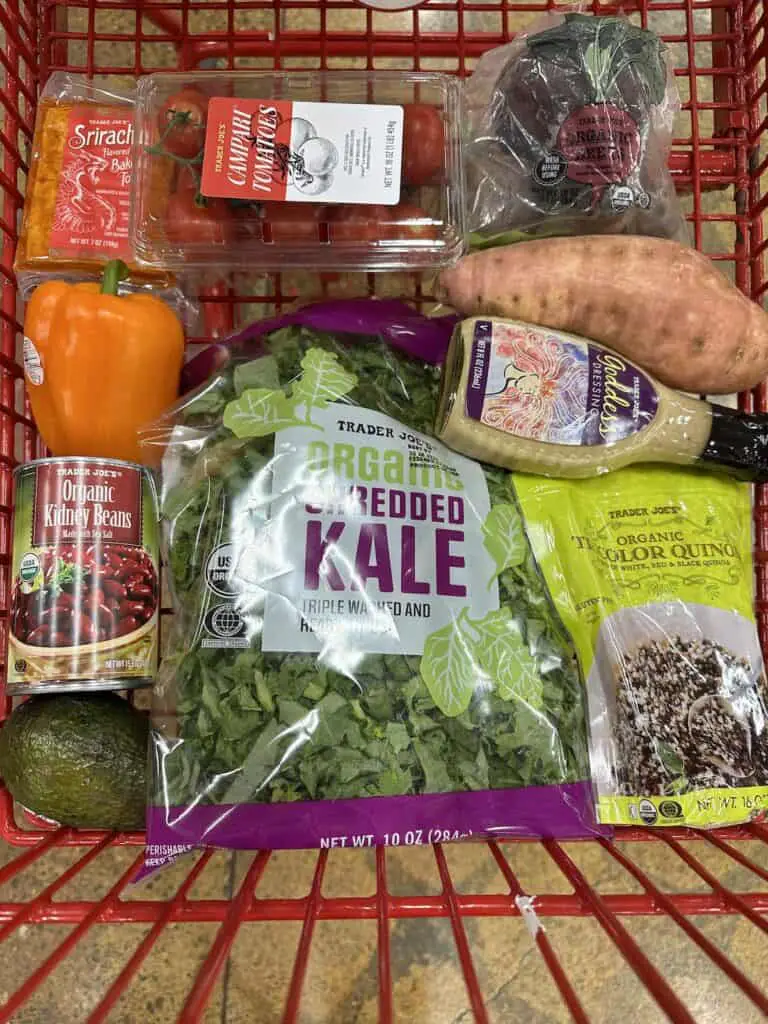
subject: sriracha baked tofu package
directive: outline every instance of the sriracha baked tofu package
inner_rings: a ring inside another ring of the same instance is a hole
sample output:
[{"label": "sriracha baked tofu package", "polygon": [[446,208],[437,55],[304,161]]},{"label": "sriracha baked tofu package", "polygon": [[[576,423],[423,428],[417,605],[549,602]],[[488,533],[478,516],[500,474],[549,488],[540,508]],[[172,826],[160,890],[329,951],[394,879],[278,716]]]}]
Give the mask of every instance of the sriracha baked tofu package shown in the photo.
[{"label": "sriracha baked tofu package", "polygon": [[[47,80],[38,105],[24,209],[14,267],[23,293],[27,294],[40,275],[97,276],[107,261],[120,258],[128,264],[133,280],[167,283],[161,269],[138,266],[129,239],[129,222],[134,126],[134,94],[97,85],[80,75],[57,71]],[[156,190],[161,170],[158,164],[147,186]]]},{"label": "sriracha baked tofu package", "polygon": [[424,359],[443,356],[455,318],[427,319],[398,301],[353,300],[319,304],[251,329],[198,358],[213,373],[149,432],[145,442],[165,446],[160,476],[162,537],[176,621],[153,697],[153,773],[148,820],[147,870],[165,863],[185,848],[206,844],[238,848],[410,845],[463,837],[582,836],[594,832],[583,697],[573,649],[555,613],[523,532],[507,474],[451,452],[432,437],[440,368]]},{"label": "sriracha baked tofu package", "polygon": [[515,474],[515,487],[531,545],[556,607],[575,643],[586,687],[589,712],[591,761],[600,821],[609,824],[712,827],[763,819],[768,807],[768,689],[753,608],[752,514],[749,485],[724,476],[675,467],[645,466],[628,468],[589,480],[555,480]]},{"label": "sriracha baked tofu package", "polygon": [[[154,73],[139,80],[131,239],[143,261],[156,268],[225,266],[274,271],[286,267],[361,270],[422,269],[452,264],[464,250],[463,175],[460,153],[461,87],[453,76],[424,72],[288,71]],[[157,189],[158,169],[171,169],[164,188]]]}]

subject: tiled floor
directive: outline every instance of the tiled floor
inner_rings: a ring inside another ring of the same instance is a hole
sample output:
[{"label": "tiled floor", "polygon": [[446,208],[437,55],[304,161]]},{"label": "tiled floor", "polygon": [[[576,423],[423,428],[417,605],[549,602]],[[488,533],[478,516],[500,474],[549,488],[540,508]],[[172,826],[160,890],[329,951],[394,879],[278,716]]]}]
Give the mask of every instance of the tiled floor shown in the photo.
[{"label": "tiled floor", "polygon": [[[464,923],[490,1020],[497,1024],[549,1024],[570,1019],[523,921],[510,918],[470,918]],[[375,921],[324,921],[317,924],[304,985],[299,1019],[306,1024],[373,1024],[377,1019],[377,938]],[[390,935],[395,1019],[433,1024],[470,1024],[472,1017],[449,920],[422,919],[392,922]],[[271,1024],[280,1020],[302,926],[297,921],[243,924],[202,1019],[205,1024]],[[628,1017],[647,1023],[666,1020],[598,924],[588,919],[547,919],[543,925],[590,1018],[599,1024],[610,1024]],[[12,1020],[29,1024],[86,1021],[148,930],[148,925],[94,926]],[[628,930],[703,1024],[757,1024],[763,1017],[671,921],[658,918],[624,919]],[[112,1022],[174,1021],[215,935],[216,925],[183,923],[168,926],[108,1018]],[[4,945],[0,971],[0,1000],[6,999],[70,932],[69,926],[21,926]],[[746,921],[730,917],[692,918],[694,924],[750,977],[760,980],[768,969],[768,938]],[[484,845],[445,848],[450,871],[459,893],[505,893],[506,883]],[[393,895],[431,895],[441,891],[434,858],[427,848],[388,852],[389,889]],[[327,866],[322,895],[329,897],[368,895],[376,891],[372,852],[332,851]],[[309,852],[275,854],[255,892],[261,897],[303,897],[309,890],[317,855]],[[679,892],[703,892],[706,886],[667,848],[627,843],[622,848],[657,884]],[[103,896],[132,861],[136,851],[112,850],[103,853],[57,897],[68,900],[93,900]],[[512,844],[503,850],[522,883],[536,894],[569,892],[568,883],[537,846]],[[603,850],[582,844],[568,844],[568,853],[600,894],[640,891]],[[252,855],[216,854],[192,890],[193,899],[216,899],[238,890]],[[53,853],[0,890],[0,900],[29,900],[83,853],[74,851]],[[696,844],[696,856],[730,888],[755,890],[755,878],[719,852]],[[127,894],[137,900],[171,897],[190,866],[188,859]],[[768,849],[760,844],[749,852],[764,868],[768,863]],[[0,864],[13,855],[5,849]]]},{"label": "tiled floor", "polygon": [[[475,918],[467,920],[467,934],[490,1019],[498,1024],[552,1024],[570,1019],[527,929],[518,918]],[[377,938],[375,922],[324,922],[317,925],[304,986],[299,1019],[306,1024],[366,1024],[377,1020]],[[393,921],[391,928],[393,995],[397,1019],[425,1024],[468,1024],[473,1019],[448,920]],[[204,1024],[270,1024],[280,1019],[301,928],[297,922],[251,923],[242,926],[203,1016]],[[665,1019],[603,931],[592,920],[547,919],[546,930],[592,1021],[613,1024],[628,1019],[650,1024]],[[99,925],[90,930],[12,1019],[29,1024],[74,1024],[87,1019],[149,929],[149,925]],[[626,926],[702,1024],[750,1024],[764,1018],[673,923],[658,917],[625,920]],[[119,1024],[174,1021],[216,933],[216,925],[184,923],[167,928],[108,1017]],[[20,926],[0,948],[0,999],[2,1003],[71,932],[71,926]],[[755,980],[768,975],[768,938],[745,920],[730,916],[693,920],[703,933]],[[428,849],[390,850],[387,856],[390,892],[399,896],[440,892],[434,857]],[[445,854],[460,892],[505,893],[505,882],[484,846],[448,847]],[[273,856],[257,890],[259,896],[302,897],[308,892],[315,864],[314,853],[280,853]],[[323,893],[336,896],[368,894],[376,890],[372,854],[335,850],[329,858]],[[524,887],[533,894],[567,891],[569,885],[538,847],[518,844],[504,849]],[[83,850],[50,853],[0,889],[0,901],[27,901],[52,884]],[[666,847],[634,844],[631,855],[657,883],[673,891],[698,891],[703,885]],[[106,893],[137,851],[108,850],[56,898],[93,900]],[[194,899],[223,899],[238,890],[252,855],[219,853],[214,856],[193,890]],[[591,883],[602,893],[635,891],[636,885],[600,848],[572,845],[569,852]],[[128,894],[137,900],[172,897],[190,866],[187,859]],[[697,844],[697,853],[729,887],[755,889],[755,880],[726,858]],[[503,16],[490,1],[482,11],[473,11],[469,0],[463,11],[467,30],[499,33]],[[227,13],[213,6],[188,12],[190,33],[227,31]],[[113,35],[136,31],[136,19],[130,12],[108,9],[96,10],[99,32]],[[153,41],[154,30],[144,18],[143,58],[154,67],[172,66],[174,55],[169,45]],[[96,60],[118,64],[132,61],[133,42],[116,38],[99,44]],[[421,10],[422,31],[454,30],[457,15],[444,3],[440,10]],[[285,12],[283,28],[320,30],[319,12],[308,6]],[[271,28],[271,10],[242,9],[235,12],[235,29]],[[369,15],[363,10],[329,13],[326,29],[360,29]],[[712,251],[726,251],[732,244],[731,227],[707,224],[704,244]],[[411,29],[411,15],[371,15],[376,31]],[[686,29],[682,13],[658,16],[655,28],[678,34]],[[731,210],[730,192],[705,196],[706,211]],[[70,10],[71,28],[78,32],[90,14],[86,8]],[[85,63],[85,43],[69,43],[71,62]],[[0,867],[20,851],[0,848]],[[696,29],[706,32],[708,13],[696,14]],[[307,296],[307,280],[296,275],[296,290]],[[768,866],[762,845],[749,852]],[[699,81],[699,96],[706,99],[709,79]],[[520,14],[513,27],[522,28],[532,15]],[[684,58],[683,44],[675,45],[675,58]],[[683,114],[677,130],[688,132]]]}]

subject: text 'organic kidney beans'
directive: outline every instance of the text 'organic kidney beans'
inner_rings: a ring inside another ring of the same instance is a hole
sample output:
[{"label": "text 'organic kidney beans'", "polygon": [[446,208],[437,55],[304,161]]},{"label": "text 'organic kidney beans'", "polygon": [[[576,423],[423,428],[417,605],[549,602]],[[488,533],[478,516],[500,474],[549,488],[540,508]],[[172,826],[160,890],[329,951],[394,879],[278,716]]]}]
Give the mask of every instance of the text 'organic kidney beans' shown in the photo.
[{"label": "text 'organic kidney beans'", "polygon": [[8,668],[8,693],[93,689],[114,689],[151,685],[157,667],[159,606],[157,500],[153,478],[144,467],[114,460],[86,458],[53,458],[30,463],[16,469],[16,483]]}]

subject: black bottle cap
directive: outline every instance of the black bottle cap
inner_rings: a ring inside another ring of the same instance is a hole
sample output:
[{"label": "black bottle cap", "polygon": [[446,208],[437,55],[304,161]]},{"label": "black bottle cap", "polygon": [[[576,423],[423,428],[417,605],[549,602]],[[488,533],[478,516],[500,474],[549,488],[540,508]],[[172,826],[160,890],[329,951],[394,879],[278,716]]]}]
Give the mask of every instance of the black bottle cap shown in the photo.
[{"label": "black bottle cap", "polygon": [[768,482],[768,414],[748,414],[724,406],[710,404],[712,421],[709,439],[699,458],[705,462],[713,462],[727,467],[743,478],[757,482]]}]

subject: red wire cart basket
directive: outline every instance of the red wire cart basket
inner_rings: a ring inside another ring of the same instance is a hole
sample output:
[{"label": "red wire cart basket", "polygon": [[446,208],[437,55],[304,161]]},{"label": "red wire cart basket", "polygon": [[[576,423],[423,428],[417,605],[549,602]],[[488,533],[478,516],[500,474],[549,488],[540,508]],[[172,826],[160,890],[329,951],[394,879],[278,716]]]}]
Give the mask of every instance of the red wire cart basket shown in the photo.
[{"label": "red wire cart basket", "polygon": [[[698,835],[682,830],[619,830],[616,843],[511,842],[389,849],[239,854],[209,851],[183,860],[135,891],[128,884],[140,860],[143,836],[77,832],[33,820],[0,793],[0,1021],[332,1021],[336,1024],[373,1021],[615,1021],[630,1013],[640,1020],[758,1021],[768,1014],[768,827],[759,825]],[[507,41],[552,5],[543,0],[429,0],[415,11],[382,13],[348,0],[0,0],[0,620],[5,650],[13,466],[38,452],[20,367],[20,313],[12,267],[38,88],[54,69],[130,78],[160,67],[403,68],[468,73],[484,50]],[[628,0],[623,13],[662,35],[673,51],[683,103],[671,160],[698,246],[709,253],[758,302],[767,288],[761,181],[768,164],[760,146],[768,125],[765,64],[768,45],[764,0]],[[208,323],[226,329],[328,289],[405,294],[420,303],[429,298],[413,278],[355,276],[339,281],[287,273],[268,279],[238,274],[200,294]],[[755,506],[758,617],[763,648],[768,652],[768,495],[758,494]],[[741,397],[745,408],[768,410],[768,389]],[[0,719],[11,710],[8,699],[0,702]]]}]

